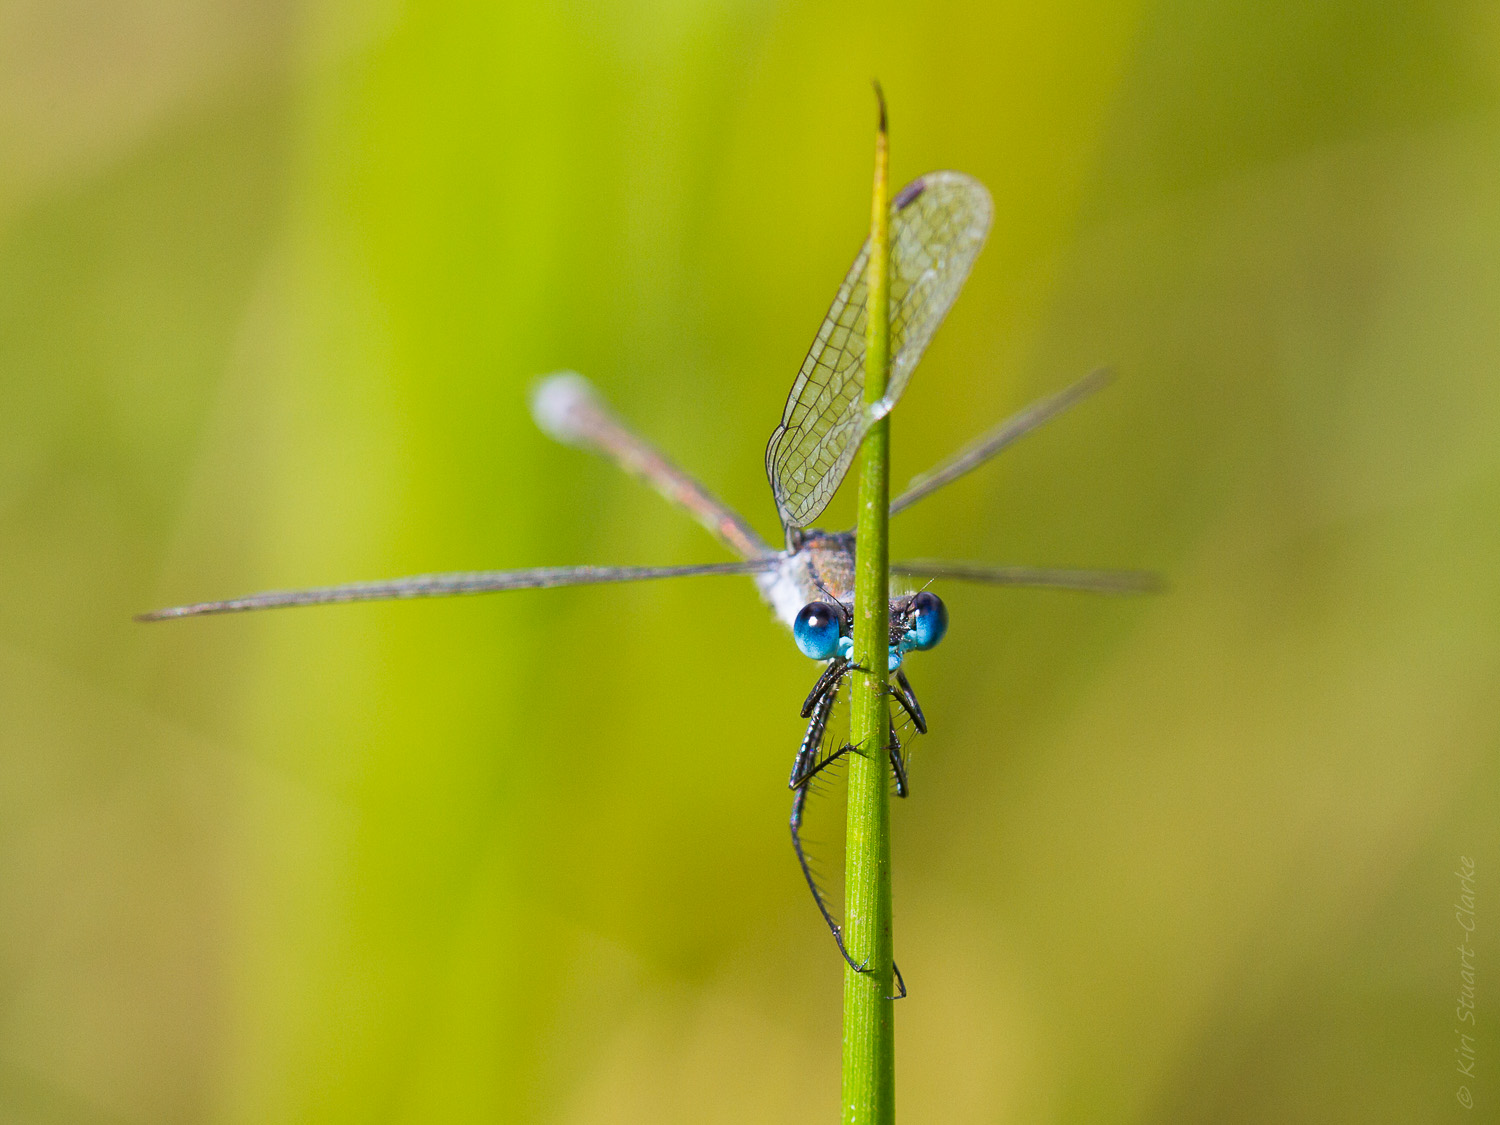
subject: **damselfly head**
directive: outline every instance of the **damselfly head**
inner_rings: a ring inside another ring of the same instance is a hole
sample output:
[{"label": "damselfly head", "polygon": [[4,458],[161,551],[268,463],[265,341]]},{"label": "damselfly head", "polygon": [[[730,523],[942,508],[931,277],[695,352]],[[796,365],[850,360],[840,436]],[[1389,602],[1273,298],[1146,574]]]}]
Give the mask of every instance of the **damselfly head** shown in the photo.
[{"label": "damselfly head", "polygon": [[[946,607],[936,595],[924,590],[914,595],[892,599],[890,606],[890,628],[887,671],[893,672],[899,669],[907,652],[930,650],[941,641],[947,630],[948,618]],[[830,660],[836,656],[850,660],[853,646],[849,610],[837,602],[813,601],[803,606],[794,619],[792,629],[794,640],[800,651],[813,660]]]}]

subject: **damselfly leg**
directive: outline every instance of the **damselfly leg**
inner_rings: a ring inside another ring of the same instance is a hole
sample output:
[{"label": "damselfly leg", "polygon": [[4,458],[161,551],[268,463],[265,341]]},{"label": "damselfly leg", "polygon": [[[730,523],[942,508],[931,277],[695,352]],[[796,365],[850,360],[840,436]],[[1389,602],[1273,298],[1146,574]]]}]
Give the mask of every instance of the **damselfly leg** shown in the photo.
[{"label": "damselfly leg", "polygon": [[925,717],[903,669],[896,670],[896,688],[890,689],[911,719],[918,732],[924,734],[928,732]]},{"label": "damselfly leg", "polygon": [[894,780],[895,795],[900,798],[907,798],[909,791],[903,747],[896,731],[894,720],[889,720],[888,725],[888,754]]},{"label": "damselfly leg", "polygon": [[[802,716],[810,720],[797,752],[788,783],[793,792],[790,828],[794,850],[813,899],[846,962],[857,971],[866,972],[868,967],[855,961],[844,944],[842,926],[829,905],[829,897],[821,883],[803,839],[804,820],[810,799],[814,794],[815,782],[828,776],[829,769],[857,750],[848,742],[843,715],[835,710],[843,700],[843,691],[856,666],[842,659],[834,659],[824,670],[802,708]],[[897,684],[884,689],[899,705],[899,710],[893,709],[888,724],[887,754],[897,797],[908,795],[906,759],[901,733],[925,733],[925,722],[908,681],[899,673]],[[896,975],[899,997],[907,994],[898,970]]]},{"label": "damselfly leg", "polygon": [[820,773],[853,749],[846,740],[831,734],[830,721],[849,667],[845,661],[835,660],[825,669],[803,709],[803,715],[811,718],[798,750],[788,784],[794,793],[790,821],[790,830],[795,853],[814,900],[846,962],[857,971],[864,972],[867,967],[854,961],[844,944],[841,926],[828,907],[802,841],[801,834],[806,805],[811,792],[811,783]]}]

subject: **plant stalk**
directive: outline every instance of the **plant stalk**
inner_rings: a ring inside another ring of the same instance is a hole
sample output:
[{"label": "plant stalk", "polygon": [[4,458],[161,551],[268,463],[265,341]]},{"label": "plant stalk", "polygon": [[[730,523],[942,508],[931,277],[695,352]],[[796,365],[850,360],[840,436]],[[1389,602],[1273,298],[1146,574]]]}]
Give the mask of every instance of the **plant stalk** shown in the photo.
[{"label": "plant stalk", "polygon": [[[889,622],[887,521],[889,504],[889,415],[874,424],[864,439],[860,460],[853,639],[855,663],[868,671],[854,673],[851,689],[851,743],[858,752],[849,755],[846,846],[846,943],[852,956],[867,967],[867,973],[845,968],[842,1116],[845,1125],[885,1125],[894,1121],[894,1061],[888,747],[889,699],[886,693]],[[890,360],[890,319],[888,150],[885,103],[877,83],[880,119],[877,137],[867,282],[868,293],[864,401],[869,408],[885,394]]]}]

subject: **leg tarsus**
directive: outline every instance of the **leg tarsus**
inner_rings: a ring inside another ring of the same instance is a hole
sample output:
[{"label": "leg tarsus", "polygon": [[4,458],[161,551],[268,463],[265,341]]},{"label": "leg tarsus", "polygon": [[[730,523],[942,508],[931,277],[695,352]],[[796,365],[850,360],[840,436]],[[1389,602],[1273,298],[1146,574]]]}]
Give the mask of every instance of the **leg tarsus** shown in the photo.
[{"label": "leg tarsus", "polygon": [[898,966],[893,959],[892,966],[893,972],[898,989],[897,996],[889,996],[885,998],[894,1001],[906,998],[908,994],[903,978]]}]

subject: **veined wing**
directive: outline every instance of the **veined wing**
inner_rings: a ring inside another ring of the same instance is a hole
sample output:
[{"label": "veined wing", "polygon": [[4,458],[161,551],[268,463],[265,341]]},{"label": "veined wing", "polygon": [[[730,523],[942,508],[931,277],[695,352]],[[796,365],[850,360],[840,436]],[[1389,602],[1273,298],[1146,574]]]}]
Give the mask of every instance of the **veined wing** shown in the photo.
[{"label": "veined wing", "polygon": [[841,482],[867,429],[894,406],[932,337],[959,293],[987,236],[993,214],[989,193],[977,180],[958,172],[940,171],[914,179],[891,202],[891,364],[886,395],[873,410],[865,408],[863,397],[869,241],[862,247],[837,294],[791,389],[781,422],[770,439],[766,456],[767,472],[784,527],[805,527],[824,509]]},{"label": "veined wing", "polygon": [[1024,436],[1107,384],[1113,376],[1107,368],[1099,368],[1059,392],[1033,403],[976,440],[947,461],[914,479],[905,491],[890,503],[889,511],[892,516],[938,489],[968,473]]},{"label": "veined wing", "polygon": [[1160,575],[1146,571],[1075,569],[996,565],[958,561],[918,559],[890,564],[891,573],[916,578],[945,579],[1008,586],[1059,589],[1118,595],[1160,593],[1166,588]]},{"label": "veined wing", "polygon": [[620,567],[574,566],[431,574],[381,581],[363,582],[299,590],[262,592],[233,599],[178,606],[136,615],[136,620],[143,621],[309,605],[463,595],[512,590],[544,588],[692,576],[753,574],[777,567],[780,556],[773,555],[755,559],[712,564],[652,567],[642,566]]},{"label": "veined wing", "polygon": [[744,520],[641,435],[635,432],[607,406],[587,379],[573,372],[558,372],[543,379],[533,388],[532,414],[540,429],[560,442],[602,454],[630,474],[643,480],[670,502],[691,514],[704,528],[741,557],[754,558],[773,554],[772,550]]}]

